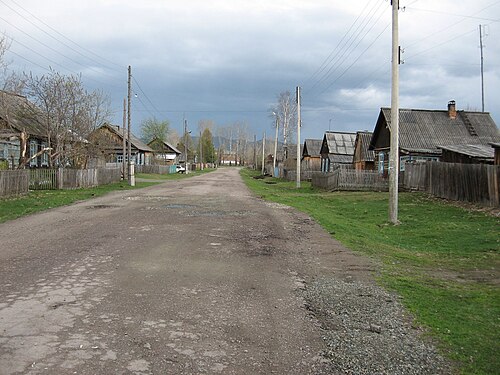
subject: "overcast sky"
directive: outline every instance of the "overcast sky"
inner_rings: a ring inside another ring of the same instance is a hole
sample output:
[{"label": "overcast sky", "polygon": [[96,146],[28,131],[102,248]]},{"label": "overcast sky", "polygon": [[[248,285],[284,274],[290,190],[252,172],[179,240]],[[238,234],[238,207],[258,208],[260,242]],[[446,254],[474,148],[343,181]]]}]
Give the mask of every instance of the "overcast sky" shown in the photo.
[{"label": "overcast sky", "polygon": [[[273,121],[268,110],[282,91],[294,92],[297,85],[302,87],[303,138],[321,138],[325,130],[348,131],[373,130],[380,107],[390,106],[391,4],[385,0],[182,0],[92,0],[78,1],[56,0],[0,0],[0,30],[13,40],[8,56],[12,69],[43,74],[49,66],[63,73],[81,73],[88,89],[101,89],[111,96],[115,124],[121,124],[123,99],[127,92],[127,65],[133,66],[133,129],[138,134],[140,121],[149,116],[167,120],[181,133],[183,113],[194,130],[201,119],[209,119],[220,125],[229,125],[236,122],[247,123],[251,134],[260,138],[264,129],[271,133]],[[406,108],[445,109],[449,100],[456,100],[458,109],[481,110],[479,25],[485,25],[484,52],[485,108],[500,124],[500,1],[490,0],[400,0],[400,44],[404,50],[404,64],[400,66],[400,106]]]}]

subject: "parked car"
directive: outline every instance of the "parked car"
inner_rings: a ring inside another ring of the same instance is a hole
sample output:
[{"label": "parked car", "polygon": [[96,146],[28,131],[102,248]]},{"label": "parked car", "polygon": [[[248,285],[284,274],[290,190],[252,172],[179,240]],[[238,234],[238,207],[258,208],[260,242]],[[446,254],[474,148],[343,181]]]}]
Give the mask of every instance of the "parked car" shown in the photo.
[{"label": "parked car", "polygon": [[176,173],[185,173],[185,167],[181,166],[182,165],[177,165],[176,168]]}]

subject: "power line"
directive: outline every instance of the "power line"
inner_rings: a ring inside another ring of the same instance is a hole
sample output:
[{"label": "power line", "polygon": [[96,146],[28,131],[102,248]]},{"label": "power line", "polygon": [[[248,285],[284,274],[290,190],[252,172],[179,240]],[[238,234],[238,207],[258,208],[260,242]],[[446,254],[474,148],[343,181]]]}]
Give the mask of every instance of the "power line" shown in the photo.
[{"label": "power line", "polygon": [[[465,15],[450,13],[450,12],[434,10],[417,8],[407,6],[404,8],[415,11],[434,13],[437,14],[443,14],[451,16],[481,20],[495,22],[500,22],[500,19],[493,19],[489,18],[479,17],[472,15]],[[497,4],[499,3],[496,3],[489,6],[489,7]]]},{"label": "power line", "polygon": [[376,7],[378,5],[375,3],[368,13],[358,25],[354,31],[353,35],[350,35],[334,56],[330,60],[328,63],[330,66],[322,75],[312,86],[308,91],[313,91],[315,87],[316,87],[329,78],[338,68],[342,64],[337,64],[340,60],[346,56],[343,61],[349,57],[352,52],[356,47],[349,52],[349,51],[352,46],[356,41],[361,33],[363,32],[367,25],[371,22],[377,11],[381,8],[382,4],[379,4],[378,10]]},{"label": "power line", "polygon": [[[101,72],[97,70],[93,67],[88,67],[79,61],[75,60],[72,58],[58,51],[40,40],[29,34],[23,30],[2,17],[0,15],[0,20],[2,20],[16,29],[25,35],[47,48],[53,52],[74,63],[95,71],[99,73]],[[26,48],[28,48],[27,46],[18,41],[15,41],[18,43],[22,45]]]},{"label": "power line", "polygon": [[[68,41],[72,43],[79,48],[95,56],[100,59],[118,67],[124,68],[118,64],[99,55],[87,49],[64,35],[52,27],[32,13],[13,0],[10,0],[16,5],[27,13],[32,17],[57,34]],[[53,39],[57,41],[66,47],[77,53],[82,56],[100,65],[105,66],[104,64],[87,55],[84,54],[65,43],[44,30],[42,28],[31,21],[25,16],[20,13],[15,9],[8,4],[4,0],[0,0],[1,4],[2,3],[25,20]]]},{"label": "power line", "polygon": [[306,86],[316,75],[321,73],[324,70],[331,60],[330,59],[335,52],[339,47],[355,25],[359,19],[368,7],[371,1],[373,1],[374,0],[370,0],[370,2],[364,7],[362,11],[357,17],[346,32],[342,37],[336,46],[325,59],[317,70],[309,77],[305,83]]}]

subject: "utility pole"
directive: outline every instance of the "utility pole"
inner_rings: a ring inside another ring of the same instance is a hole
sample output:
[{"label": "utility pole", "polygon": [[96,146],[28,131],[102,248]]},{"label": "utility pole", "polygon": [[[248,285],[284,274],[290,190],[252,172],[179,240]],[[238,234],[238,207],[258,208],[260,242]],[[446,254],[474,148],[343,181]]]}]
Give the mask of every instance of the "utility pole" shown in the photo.
[{"label": "utility pole", "polygon": [[399,223],[398,218],[398,191],[399,157],[399,67],[400,59],[398,14],[399,10],[399,0],[391,0],[392,8],[392,77],[391,100],[391,122],[390,131],[389,184],[389,221],[396,226]]},{"label": "utility pole", "polygon": [[123,180],[127,180],[128,182],[128,174],[126,160],[127,160],[126,155],[127,151],[126,144],[126,137],[127,119],[127,115],[126,98],[124,98],[123,103],[123,117],[122,128],[123,126],[122,133],[123,140],[122,155],[122,168]]},{"label": "utility pole", "polygon": [[187,174],[189,173],[188,162],[188,150],[187,143],[188,139],[187,126],[187,121],[184,117],[183,122],[184,120],[184,135],[185,161],[185,174]]},{"label": "utility pole", "polygon": [[254,162],[254,170],[258,169],[257,168],[257,161],[256,146],[257,142],[256,140],[256,136],[254,133],[254,158],[253,156]]},{"label": "utility pole", "polygon": [[296,187],[299,188],[301,187],[301,160],[300,155],[301,157],[300,146],[300,139],[301,117],[301,103],[300,90],[300,86],[297,86],[296,89],[297,114],[297,152],[296,175]]},{"label": "utility pole", "polygon": [[272,173],[274,177],[279,177],[275,175],[276,165],[277,153],[278,135],[279,121],[279,117],[277,113],[273,112],[276,118],[276,122],[275,127],[276,127],[275,132],[275,141],[274,148],[273,167],[273,173]]},{"label": "utility pole", "polygon": [[482,108],[482,112],[486,111],[485,110],[484,89],[484,68],[483,47],[483,31],[484,25],[479,25],[480,46],[480,50],[481,70],[481,88]]},{"label": "utility pole", "polygon": [[266,132],[264,131],[263,135],[262,144],[262,161],[261,174],[264,175],[265,165],[265,145],[266,141],[265,140],[266,136]]},{"label": "utility pole", "polygon": [[127,154],[128,158],[128,181],[130,186],[135,186],[134,166],[132,165],[131,152],[131,92],[132,94],[131,85],[131,67],[129,64],[128,69],[128,106],[127,117],[128,137],[127,135],[128,143],[128,150]]},{"label": "utility pole", "polygon": [[200,150],[200,170],[203,170],[203,164],[202,147],[202,131],[200,130],[199,142]]}]

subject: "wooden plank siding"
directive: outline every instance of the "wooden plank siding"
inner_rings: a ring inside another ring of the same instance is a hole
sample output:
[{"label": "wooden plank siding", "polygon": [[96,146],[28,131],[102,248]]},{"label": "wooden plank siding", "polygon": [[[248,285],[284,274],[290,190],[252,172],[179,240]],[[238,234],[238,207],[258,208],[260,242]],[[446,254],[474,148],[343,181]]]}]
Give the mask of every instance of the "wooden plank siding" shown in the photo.
[{"label": "wooden plank siding", "polygon": [[424,191],[438,197],[453,200],[485,204],[491,206],[499,206],[500,166],[480,164],[447,163],[439,162],[429,162],[420,164],[407,164],[406,167],[403,184],[406,189]]}]

